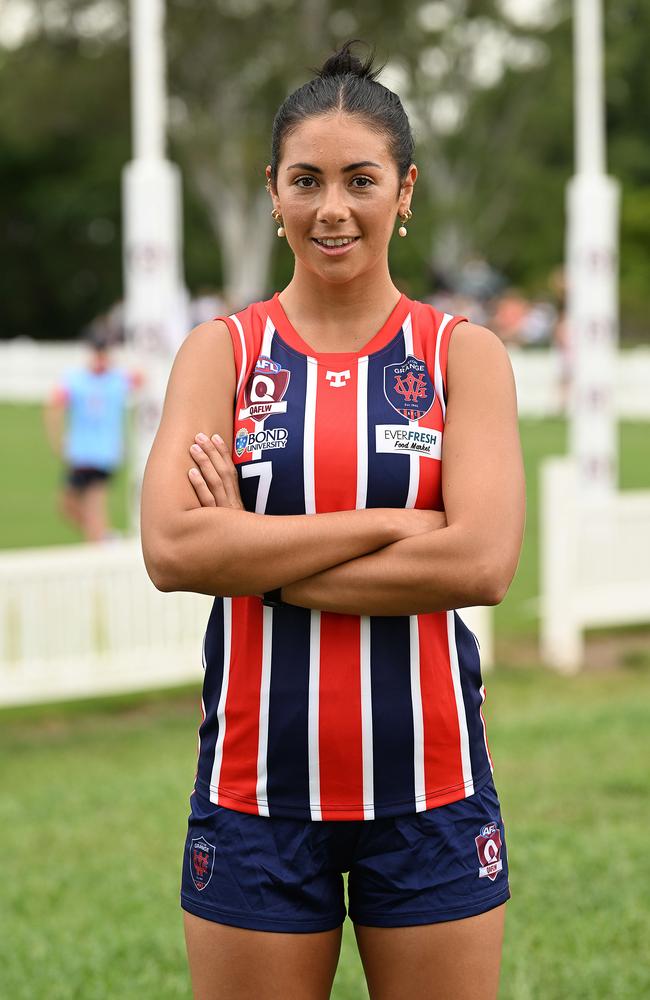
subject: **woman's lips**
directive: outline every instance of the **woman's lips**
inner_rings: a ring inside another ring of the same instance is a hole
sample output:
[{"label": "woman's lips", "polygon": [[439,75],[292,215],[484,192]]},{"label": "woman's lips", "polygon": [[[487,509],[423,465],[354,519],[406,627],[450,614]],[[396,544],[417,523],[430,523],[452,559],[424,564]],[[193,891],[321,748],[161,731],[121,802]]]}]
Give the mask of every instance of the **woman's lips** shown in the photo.
[{"label": "woman's lips", "polygon": [[355,237],[350,243],[339,246],[332,247],[321,244],[316,238],[312,238],[314,243],[320,251],[329,256],[338,256],[343,255],[350,251],[355,246],[359,239],[359,237]]}]

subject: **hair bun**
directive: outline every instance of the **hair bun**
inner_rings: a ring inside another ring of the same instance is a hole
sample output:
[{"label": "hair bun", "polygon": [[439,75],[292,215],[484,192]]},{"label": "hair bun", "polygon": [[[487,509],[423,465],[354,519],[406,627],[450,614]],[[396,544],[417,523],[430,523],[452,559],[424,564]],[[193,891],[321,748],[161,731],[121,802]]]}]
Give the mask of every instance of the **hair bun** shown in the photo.
[{"label": "hair bun", "polygon": [[352,39],[344,44],[340,49],[326,60],[321,69],[316,71],[319,78],[349,75],[374,80],[379,74],[380,70],[373,70],[374,52],[370,53],[365,63],[350,52],[351,46],[357,43],[364,44],[361,39]]}]

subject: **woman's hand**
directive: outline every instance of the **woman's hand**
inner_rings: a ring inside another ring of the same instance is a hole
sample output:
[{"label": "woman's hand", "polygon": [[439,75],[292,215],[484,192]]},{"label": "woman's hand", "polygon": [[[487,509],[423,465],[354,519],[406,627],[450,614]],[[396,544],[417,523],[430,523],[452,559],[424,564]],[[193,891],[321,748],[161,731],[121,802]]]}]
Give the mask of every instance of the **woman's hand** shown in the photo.
[{"label": "woman's hand", "polygon": [[188,477],[202,507],[226,507],[244,510],[240,494],[237,473],[229,451],[224,441],[217,433],[211,437],[199,432],[189,450],[196,465],[188,471]]}]

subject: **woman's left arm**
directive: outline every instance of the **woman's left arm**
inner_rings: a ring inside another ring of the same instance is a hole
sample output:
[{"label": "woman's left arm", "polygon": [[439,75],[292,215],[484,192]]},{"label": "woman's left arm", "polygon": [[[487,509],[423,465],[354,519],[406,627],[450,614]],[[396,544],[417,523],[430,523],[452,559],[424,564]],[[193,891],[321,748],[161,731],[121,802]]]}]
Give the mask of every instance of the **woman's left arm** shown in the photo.
[{"label": "woman's left arm", "polygon": [[516,392],[510,359],[501,341],[486,328],[463,322],[454,329],[450,340],[447,371],[448,400],[442,450],[442,489],[445,512],[439,529],[393,543],[371,554],[346,562],[283,588],[282,598],[293,605],[342,613],[372,615],[403,615],[500,603],[508,589],[518,563],[525,519],[525,483],[517,420]]}]

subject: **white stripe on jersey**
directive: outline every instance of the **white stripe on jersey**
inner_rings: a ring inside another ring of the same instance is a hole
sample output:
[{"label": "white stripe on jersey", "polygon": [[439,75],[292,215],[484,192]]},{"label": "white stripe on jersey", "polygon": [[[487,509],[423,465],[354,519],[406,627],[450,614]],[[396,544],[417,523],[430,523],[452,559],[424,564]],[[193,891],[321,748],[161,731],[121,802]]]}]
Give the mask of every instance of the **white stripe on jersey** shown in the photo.
[{"label": "white stripe on jersey", "polygon": [[315,513],[315,486],[314,453],[316,406],[316,401],[318,370],[318,363],[315,358],[307,356],[307,370],[303,446],[303,457],[305,504],[305,514]]},{"label": "white stripe on jersey", "polygon": [[[420,456],[416,453],[410,453],[409,484],[407,498],[405,505],[406,509],[415,507],[419,485],[420,463]],[[414,350],[411,313],[406,316],[403,325],[403,332],[405,344],[405,357],[414,356]],[[419,421],[409,421],[409,428],[415,428],[419,427]]]},{"label": "white stripe on jersey", "polygon": [[247,353],[246,349],[245,336],[242,325],[236,314],[232,314],[229,318],[234,322],[238,330],[241,344],[242,354],[242,358],[240,371],[237,384],[235,397],[236,405],[238,405],[239,394],[247,371]]},{"label": "white stripe on jersey", "polygon": [[[363,789],[364,819],[374,819],[374,773],[372,711],[371,657],[371,643],[370,620],[369,616],[360,616],[360,679]],[[368,460],[368,410],[367,403],[368,355],[357,360],[357,476],[356,509],[365,509],[367,500]]]},{"label": "white stripe on jersey", "polygon": [[317,821],[322,820],[320,789],[319,730],[320,663],[320,625],[321,611],[312,610],[310,621],[310,655],[308,705],[308,750],[309,772],[310,804],[311,819]]},{"label": "white stripe on jersey", "polygon": [[446,406],[444,394],[444,385],[440,363],[440,351],[443,333],[450,320],[453,318],[451,314],[445,313],[438,329],[436,340],[435,357],[434,380],[434,387],[440,402],[442,413],[443,423],[446,415]]},{"label": "white stripe on jersey", "polygon": [[360,616],[360,682],[362,745],[363,799],[364,820],[375,819],[374,803],[374,769],[373,746],[372,703],[371,672],[371,620],[369,616]]},{"label": "white stripe on jersey", "polygon": [[223,756],[223,752],[226,724],[225,708],[228,689],[231,652],[232,618],[232,597],[223,597],[224,638],[223,676],[217,711],[218,732],[210,782],[210,801],[219,804],[218,789]]},{"label": "white stripe on jersey", "polygon": [[480,689],[481,703],[479,710],[483,733],[483,737],[487,756],[492,774],[494,770],[493,763],[490,753],[487,741],[487,737],[485,721],[483,716],[482,707],[486,697],[486,692],[485,687],[483,684]]},{"label": "white stripe on jersey", "polygon": [[[205,646],[207,631],[205,632],[202,643],[202,664],[204,675],[207,667],[205,652]],[[200,761],[201,747],[200,725],[197,734],[198,758]],[[201,696],[202,722],[205,718],[206,713],[204,701],[202,692]]]},{"label": "white stripe on jersey", "polygon": [[416,811],[423,811],[427,809],[424,764],[424,731],[420,668],[419,633],[418,615],[410,615],[409,620],[411,697],[412,701],[414,745],[414,779],[415,805]]},{"label": "white stripe on jersey", "polygon": [[368,459],[368,420],[367,397],[368,365],[368,355],[358,359],[357,370],[357,477],[356,509],[365,509],[367,498]]},{"label": "white stripe on jersey", "polygon": [[[270,318],[267,316],[262,342],[260,352],[260,356],[271,357],[272,343],[276,331]],[[252,452],[252,461],[260,460],[262,456],[262,450],[261,448]],[[256,425],[256,430],[260,431],[264,429],[264,420],[260,420]]]},{"label": "white stripe on jersey", "polygon": [[474,789],[466,714],[462,691],[458,654],[455,632],[455,618],[453,610],[448,610],[446,614],[447,618],[447,632],[450,664],[458,719],[463,781],[467,796],[474,794]]},{"label": "white stripe on jersey", "polygon": [[262,655],[260,690],[259,722],[256,795],[259,815],[269,816],[267,788],[267,763],[270,691],[272,648],[273,620],[273,611],[271,607],[263,606]]},{"label": "white stripe on jersey", "polygon": [[[309,682],[308,699],[308,759],[311,819],[318,821],[322,820],[320,789],[319,720],[320,698],[320,611],[312,609],[310,619]],[[316,512],[315,497],[315,483],[314,454],[316,401],[318,374],[318,364],[315,358],[307,356],[307,367],[303,445],[304,501],[306,514],[312,514]]]}]

